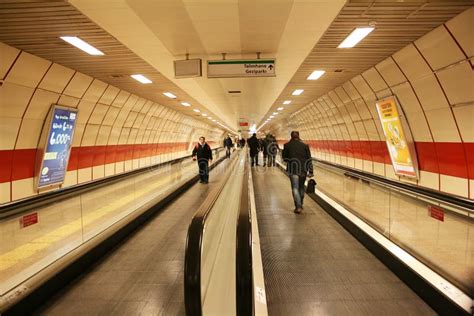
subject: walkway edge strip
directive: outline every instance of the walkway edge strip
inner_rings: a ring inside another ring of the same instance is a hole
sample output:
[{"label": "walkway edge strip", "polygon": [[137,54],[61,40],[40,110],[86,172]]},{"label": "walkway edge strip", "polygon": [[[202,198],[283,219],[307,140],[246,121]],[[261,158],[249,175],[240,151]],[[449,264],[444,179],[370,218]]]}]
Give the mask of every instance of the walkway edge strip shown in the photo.
[{"label": "walkway edge strip", "polygon": [[256,211],[256,206],[252,172],[250,169],[249,174],[248,183],[252,229],[252,259],[253,275],[254,297],[254,316],[267,316],[268,314],[265,285],[264,280],[263,265],[261,251],[257,216]]}]

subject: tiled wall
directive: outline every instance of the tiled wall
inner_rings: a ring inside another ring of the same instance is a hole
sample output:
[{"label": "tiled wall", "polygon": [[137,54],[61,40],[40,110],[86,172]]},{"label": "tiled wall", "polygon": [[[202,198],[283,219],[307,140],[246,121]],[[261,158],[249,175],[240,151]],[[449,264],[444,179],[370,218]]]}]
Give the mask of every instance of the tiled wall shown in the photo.
[{"label": "tiled wall", "polygon": [[410,181],[396,176],[390,162],[381,125],[376,112],[375,101],[394,94],[398,99],[408,121],[411,132],[415,141],[420,169],[420,178],[415,184],[463,197],[474,198],[474,76],[473,72],[474,54],[474,38],[471,33],[474,28],[474,8],[471,8],[412,43],[378,64],[314,101],[293,115],[288,122],[279,126],[276,132],[280,140],[288,139],[290,129],[299,129],[303,139],[310,143],[314,157],[370,172],[401,181]]},{"label": "tiled wall", "polygon": [[110,85],[81,73],[9,46],[0,42],[0,79],[4,80],[0,88],[0,204],[39,194],[34,190],[34,165],[40,134],[50,106],[56,104],[75,108],[79,110],[71,157],[65,181],[65,186],[94,180],[187,155],[199,136],[204,135],[210,143],[216,145],[221,142],[223,131],[170,109]]}]

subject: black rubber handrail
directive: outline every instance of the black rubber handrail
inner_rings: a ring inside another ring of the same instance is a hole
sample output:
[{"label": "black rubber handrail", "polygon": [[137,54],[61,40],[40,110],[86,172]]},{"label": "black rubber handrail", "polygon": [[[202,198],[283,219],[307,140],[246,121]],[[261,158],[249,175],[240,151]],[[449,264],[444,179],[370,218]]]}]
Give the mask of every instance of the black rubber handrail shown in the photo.
[{"label": "black rubber handrail", "polygon": [[[185,252],[184,275],[184,287],[185,307],[186,315],[201,316],[202,314],[201,287],[201,258],[203,237],[205,224],[208,217],[212,210],[214,205],[225,186],[234,168],[234,163],[226,172],[224,176],[214,189],[208,195],[196,212],[188,228],[187,238]],[[235,155],[230,159],[235,160],[238,155]]]},{"label": "black rubber handrail", "polygon": [[[127,172],[111,176],[98,180],[55,190],[50,192],[43,193],[39,195],[6,204],[0,206],[0,219],[2,219],[25,212],[70,198],[74,196],[109,185],[142,173],[149,172],[150,170],[157,169],[169,164],[175,164],[190,158],[192,155],[187,155],[176,159],[137,169]],[[219,147],[212,150],[216,152],[224,147]]]},{"label": "black rubber handrail", "polygon": [[314,158],[313,159],[315,162],[345,171],[350,176],[365,179],[370,182],[378,181],[393,189],[399,189],[412,192],[416,194],[424,196],[462,208],[469,212],[473,212],[474,206],[474,202],[468,199],[447,194],[425,188],[420,187],[405,183],[403,183],[365,172],[348,167]]},{"label": "black rubber handrail", "polygon": [[244,174],[240,204],[240,208],[237,221],[236,246],[236,311],[238,316],[249,316],[253,315],[254,304],[253,299],[253,278],[252,255],[252,228],[248,186],[249,174],[249,170],[248,163],[244,163]]}]

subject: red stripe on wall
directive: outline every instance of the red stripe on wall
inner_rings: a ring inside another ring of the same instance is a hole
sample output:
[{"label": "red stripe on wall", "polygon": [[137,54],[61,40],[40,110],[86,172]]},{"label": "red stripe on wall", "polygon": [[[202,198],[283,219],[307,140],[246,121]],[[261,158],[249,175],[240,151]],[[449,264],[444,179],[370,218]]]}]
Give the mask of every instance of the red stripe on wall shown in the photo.
[{"label": "red stripe on wall", "polygon": [[[162,144],[148,144],[126,145],[98,146],[72,147],[68,167],[68,171],[91,167],[128,160],[148,157],[165,153],[183,151],[188,148],[189,143],[166,143]],[[19,149],[17,150],[0,150],[0,183],[30,178],[34,177],[37,149]]]},{"label": "red stripe on wall", "polygon": [[[474,143],[455,143],[439,142],[435,143],[429,142],[415,142],[418,160],[420,170],[434,173],[438,173],[455,177],[474,179]],[[382,163],[390,164],[390,158],[385,141],[351,141],[313,140],[307,142],[313,150],[334,154]]]}]

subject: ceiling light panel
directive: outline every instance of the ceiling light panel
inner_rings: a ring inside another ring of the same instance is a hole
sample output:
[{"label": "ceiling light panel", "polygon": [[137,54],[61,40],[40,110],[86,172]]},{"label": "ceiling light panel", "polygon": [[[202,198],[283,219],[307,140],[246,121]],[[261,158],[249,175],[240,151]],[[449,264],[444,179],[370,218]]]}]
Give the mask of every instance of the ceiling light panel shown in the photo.
[{"label": "ceiling light panel", "polygon": [[281,107],[277,108],[278,111],[280,111],[284,110],[284,107]]},{"label": "ceiling light panel", "polygon": [[297,96],[301,95],[304,91],[304,89],[295,89],[292,94],[292,95]]},{"label": "ceiling light panel", "polygon": [[191,105],[191,104],[187,102],[181,102],[182,105],[186,107],[192,106]]},{"label": "ceiling light panel", "polygon": [[340,48],[351,48],[355,46],[364,38],[374,30],[374,27],[360,27],[362,28],[357,28],[351,32],[351,34],[337,47]]},{"label": "ceiling light panel", "polygon": [[316,80],[320,78],[325,72],[324,70],[316,70],[312,72],[307,78],[307,80]]},{"label": "ceiling light panel", "polygon": [[138,81],[143,84],[148,84],[152,83],[152,81],[146,77],[140,74],[135,74],[131,75],[132,78]]},{"label": "ceiling light panel", "polygon": [[286,100],[282,103],[285,105],[291,104],[292,101],[290,100]]},{"label": "ceiling light panel", "polygon": [[177,95],[172,94],[174,93],[168,92],[164,92],[163,94],[169,98],[174,99],[178,98],[175,96]]},{"label": "ceiling light panel", "polygon": [[99,50],[86,42],[77,37],[71,36],[61,36],[60,38],[65,41],[74,46],[91,55],[96,55],[96,56],[100,55],[104,55],[104,53]]},{"label": "ceiling light panel", "polygon": [[194,112],[199,113],[201,111],[198,109],[193,109]]}]

